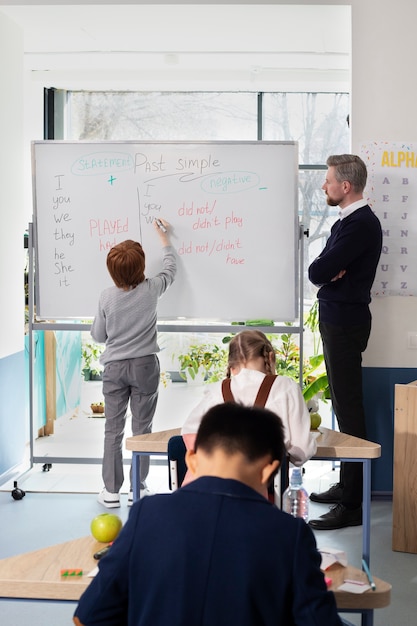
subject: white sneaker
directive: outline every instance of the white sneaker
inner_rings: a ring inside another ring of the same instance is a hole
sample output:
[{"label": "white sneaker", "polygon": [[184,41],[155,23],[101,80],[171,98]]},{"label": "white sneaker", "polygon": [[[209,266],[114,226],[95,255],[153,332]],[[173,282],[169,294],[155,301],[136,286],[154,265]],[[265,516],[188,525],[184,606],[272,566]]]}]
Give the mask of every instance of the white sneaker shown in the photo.
[{"label": "white sneaker", "polygon": [[[147,487],[143,489],[140,489],[140,498],[151,495],[155,494]],[[131,507],[133,504],[133,491],[130,491],[128,495],[128,507]]]},{"label": "white sneaker", "polygon": [[104,487],[103,490],[98,494],[97,501],[105,507],[108,508],[120,508],[120,498],[118,493],[112,493],[108,492]]}]

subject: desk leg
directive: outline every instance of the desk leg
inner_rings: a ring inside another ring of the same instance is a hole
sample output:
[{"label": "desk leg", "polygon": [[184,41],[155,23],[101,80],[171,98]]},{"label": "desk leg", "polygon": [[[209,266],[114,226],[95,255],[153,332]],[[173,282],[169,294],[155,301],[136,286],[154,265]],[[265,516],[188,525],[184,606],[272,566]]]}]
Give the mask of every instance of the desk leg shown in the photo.
[{"label": "desk leg", "polygon": [[[371,459],[365,459],[363,462],[363,533],[362,537],[363,541],[363,546],[362,550],[363,554],[363,558],[369,566],[370,560],[370,536],[371,514]],[[374,621],[373,618],[373,610],[369,610],[362,613],[361,626],[373,626]]]},{"label": "desk leg", "polygon": [[132,484],[133,498],[133,502],[137,501],[140,497],[140,454],[136,452],[132,452]]},{"label": "desk leg", "polygon": [[371,459],[365,459],[363,462],[363,532],[362,536],[363,544],[362,550],[363,558],[369,566],[370,556],[370,536],[371,514]]},{"label": "desk leg", "polygon": [[373,610],[364,610],[362,614],[361,622],[361,626],[373,626],[374,621],[373,618]]}]

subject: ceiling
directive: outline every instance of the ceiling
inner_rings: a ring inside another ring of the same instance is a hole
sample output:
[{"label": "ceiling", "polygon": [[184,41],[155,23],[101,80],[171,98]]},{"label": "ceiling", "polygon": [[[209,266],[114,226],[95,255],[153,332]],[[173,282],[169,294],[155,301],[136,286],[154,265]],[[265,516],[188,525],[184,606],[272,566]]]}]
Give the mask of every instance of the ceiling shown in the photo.
[{"label": "ceiling", "polygon": [[293,76],[300,72],[313,71],[325,76],[348,80],[350,69],[350,6],[235,4],[116,4],[100,3],[64,5],[52,1],[42,5],[0,2],[0,11],[23,30],[26,69],[41,78],[49,71],[55,83],[61,78],[74,82],[102,78],[123,80],[135,77],[184,76],[198,73],[236,73],[252,80],[279,73]]}]

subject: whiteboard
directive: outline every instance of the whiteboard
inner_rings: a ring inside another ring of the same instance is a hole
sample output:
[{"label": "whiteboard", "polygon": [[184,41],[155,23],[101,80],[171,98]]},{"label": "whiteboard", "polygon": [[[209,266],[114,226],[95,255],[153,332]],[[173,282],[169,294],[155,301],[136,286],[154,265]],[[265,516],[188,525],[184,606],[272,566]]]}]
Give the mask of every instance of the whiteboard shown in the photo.
[{"label": "whiteboard", "polygon": [[158,320],[172,320],[180,318],[201,320],[241,321],[249,319],[268,318],[279,321],[292,321],[297,317],[298,269],[298,146],[296,142],[104,142],[41,141],[32,143],[33,178],[36,317],[44,319],[89,319],[95,316],[100,292],[113,283],[106,269],[106,256],[112,246],[126,239],[141,241],[146,255],[145,275],[151,277],[161,270],[161,247],[152,222],[160,216],[172,225],[171,241],[177,253],[178,273],[174,283],[159,301]]}]

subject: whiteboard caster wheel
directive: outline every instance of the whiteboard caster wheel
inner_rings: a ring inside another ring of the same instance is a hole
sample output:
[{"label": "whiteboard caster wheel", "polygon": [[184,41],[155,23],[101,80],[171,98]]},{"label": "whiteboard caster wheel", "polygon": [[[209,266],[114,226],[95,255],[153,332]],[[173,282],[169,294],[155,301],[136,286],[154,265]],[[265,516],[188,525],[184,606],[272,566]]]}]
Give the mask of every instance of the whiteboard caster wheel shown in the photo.
[{"label": "whiteboard caster wheel", "polygon": [[11,493],[13,499],[16,500],[21,500],[26,495],[25,491],[17,487],[17,481],[14,481],[14,488]]}]

